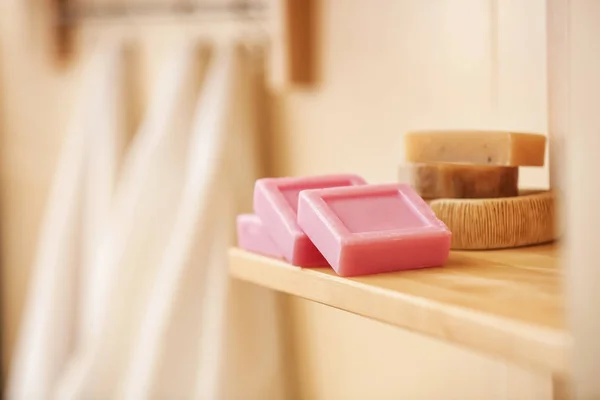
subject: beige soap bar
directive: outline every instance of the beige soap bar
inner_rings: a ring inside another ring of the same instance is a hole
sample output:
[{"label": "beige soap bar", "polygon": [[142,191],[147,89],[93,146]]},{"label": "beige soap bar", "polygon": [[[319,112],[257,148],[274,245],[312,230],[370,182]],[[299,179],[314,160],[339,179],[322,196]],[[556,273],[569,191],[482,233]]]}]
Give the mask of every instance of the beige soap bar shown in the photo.
[{"label": "beige soap bar", "polygon": [[439,163],[419,163],[411,164],[401,167],[400,180],[405,179],[417,192],[423,199],[450,198],[496,198],[518,196],[518,167]]},{"label": "beige soap bar", "polygon": [[440,162],[469,163],[480,165],[527,166],[543,166],[546,143],[546,136],[539,134],[521,133],[502,131],[427,131],[409,132],[405,135],[406,161],[417,163],[436,163]]}]

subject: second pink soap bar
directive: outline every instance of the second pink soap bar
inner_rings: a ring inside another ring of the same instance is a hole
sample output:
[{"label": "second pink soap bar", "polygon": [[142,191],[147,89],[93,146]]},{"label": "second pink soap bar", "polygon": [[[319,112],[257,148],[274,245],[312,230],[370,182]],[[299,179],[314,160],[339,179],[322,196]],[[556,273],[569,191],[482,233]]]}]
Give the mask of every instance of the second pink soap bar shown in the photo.
[{"label": "second pink soap bar", "polygon": [[281,253],[276,245],[270,237],[261,219],[256,214],[242,214],[237,216],[237,228],[238,246],[242,249],[252,252],[276,258],[282,258]]},{"label": "second pink soap bar", "polygon": [[263,178],[256,181],[254,193],[254,211],[259,216],[271,238],[276,244],[285,259],[293,265],[305,267],[323,266],[327,263],[325,259],[302,230],[297,222],[298,198],[300,192],[304,190],[367,184],[365,180],[359,176],[351,174],[335,175],[304,177]]},{"label": "second pink soap bar", "polygon": [[303,191],[300,195],[298,210],[298,221],[299,225],[337,273],[341,276],[354,276],[438,266],[444,265],[449,255],[451,236],[450,230],[440,221],[422,198],[407,184],[385,184]]}]

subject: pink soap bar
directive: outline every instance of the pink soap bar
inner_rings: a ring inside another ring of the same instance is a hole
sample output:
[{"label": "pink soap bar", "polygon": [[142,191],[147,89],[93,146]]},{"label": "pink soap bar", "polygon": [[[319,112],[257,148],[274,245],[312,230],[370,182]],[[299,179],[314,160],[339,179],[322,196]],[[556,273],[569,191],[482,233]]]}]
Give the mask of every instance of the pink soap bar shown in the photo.
[{"label": "pink soap bar", "polygon": [[356,175],[336,175],[305,177],[264,178],[256,181],[254,193],[254,211],[262,220],[270,236],[281,251],[284,258],[294,265],[306,267],[321,266],[328,264],[324,258],[302,230],[297,222],[298,197],[300,192],[307,189],[315,189],[367,184],[364,179]]},{"label": "pink soap bar", "polygon": [[241,249],[260,254],[276,258],[282,258],[281,253],[273,241],[268,234],[266,229],[260,217],[254,214],[242,214],[237,216],[237,229],[238,245]]},{"label": "pink soap bar", "polygon": [[436,216],[423,199],[407,184],[385,184],[303,191],[300,195],[298,210],[298,223],[335,271],[341,276],[354,276],[438,266],[444,265],[449,255],[451,238],[451,232]]}]

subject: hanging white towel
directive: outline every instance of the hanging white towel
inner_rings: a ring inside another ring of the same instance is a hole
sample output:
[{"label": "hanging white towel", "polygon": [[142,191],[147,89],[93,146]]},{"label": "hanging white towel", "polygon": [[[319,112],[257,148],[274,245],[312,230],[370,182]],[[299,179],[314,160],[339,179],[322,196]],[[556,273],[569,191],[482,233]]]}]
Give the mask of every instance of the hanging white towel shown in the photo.
[{"label": "hanging white towel", "polygon": [[197,92],[200,75],[196,46],[186,45],[174,51],[158,80],[145,118],[125,157],[122,171],[113,190],[113,182],[119,163],[120,129],[116,86],[106,84],[117,79],[117,63],[103,63],[106,71],[92,70],[94,86],[84,93],[99,93],[82,119],[97,122],[87,131],[76,124],[73,132],[88,132],[88,136],[72,133],[65,148],[50,205],[32,291],[32,303],[22,339],[20,361],[12,368],[15,375],[12,397],[17,400],[31,398],[86,399],[164,399],[234,400],[285,399],[285,378],[279,343],[277,298],[273,292],[242,283],[230,283],[227,272],[227,250],[233,242],[236,213],[247,210],[251,202],[253,181],[258,177],[257,130],[254,93],[257,77],[253,76],[249,61],[230,45],[217,46],[199,98]]},{"label": "hanging white towel", "polygon": [[[231,46],[224,44],[217,46],[198,102],[187,159],[186,183],[177,209],[176,222],[165,251],[147,307],[120,398],[131,399],[195,398],[200,399],[283,399],[285,384],[278,338],[278,320],[274,293],[260,288],[237,286],[228,287],[227,252],[234,236],[234,222],[240,201],[248,205],[257,168],[254,142],[257,131],[253,124],[251,77],[247,66]],[[251,305],[244,308],[245,315],[239,313],[241,304]],[[232,318],[242,324],[231,323]]]},{"label": "hanging white towel", "polygon": [[[186,156],[187,162],[184,186],[180,200],[174,205],[175,225],[165,247],[154,284],[143,316],[135,348],[124,383],[122,399],[170,398],[189,398],[193,393],[198,365],[197,343],[202,334],[203,299],[206,288],[207,255],[214,246],[214,227],[223,224],[228,227],[230,221],[220,220],[214,210],[228,199],[220,196],[225,193],[216,189],[220,186],[219,168],[223,167],[222,157],[229,134],[226,123],[230,109],[233,85],[234,54],[231,48],[217,48],[204,83],[196,108],[191,138]],[[210,303],[212,309],[220,307],[218,303]],[[226,237],[225,246],[230,242]]]},{"label": "hanging white towel", "polygon": [[96,125],[86,144],[87,148],[87,161],[85,177],[83,184],[83,208],[82,217],[83,221],[81,267],[79,271],[78,292],[77,341],[84,343],[94,335],[94,308],[95,304],[88,294],[93,294],[98,275],[103,273],[105,266],[98,265],[95,261],[98,246],[106,228],[106,223],[111,213],[115,187],[126,141],[126,126],[127,110],[124,80],[124,55],[122,46],[114,44],[119,48],[113,49],[114,57],[119,64],[113,73],[117,85],[113,84],[106,86],[107,94],[92,112],[97,116],[89,120]]},{"label": "hanging white towel", "polygon": [[[7,384],[7,399],[49,399],[57,383],[58,378],[71,355],[75,343],[78,317],[76,307],[80,282],[81,267],[100,227],[93,218],[106,214],[112,184],[109,177],[115,171],[116,157],[113,153],[118,133],[118,115],[115,110],[117,102],[121,64],[119,46],[115,43],[102,43],[92,54],[89,62],[83,70],[81,91],[79,96],[78,107],[73,116],[60,157],[49,196],[45,215],[42,225],[36,257],[19,336]],[[93,195],[98,201],[85,201],[85,187],[83,179],[100,178],[96,171],[102,171],[103,177],[94,189]],[[92,155],[90,150],[92,145],[103,150]]]},{"label": "hanging white towel", "polygon": [[[254,183],[263,171],[262,163],[266,155],[260,152],[259,140],[263,137],[261,118],[265,105],[263,58],[253,51],[243,51],[237,71],[234,114],[236,118],[230,118],[230,135],[226,153],[222,155],[225,167],[220,170],[221,181],[230,183],[228,187],[222,187],[219,198],[235,199],[231,209],[218,207],[220,228],[227,228],[220,240],[217,235],[221,231],[215,227],[215,238],[209,274],[206,284],[210,289],[203,306],[208,307],[214,302],[220,305],[220,312],[206,313],[209,317],[204,319],[204,343],[201,347],[201,368],[198,372],[198,384],[195,399],[243,400],[281,400],[293,398],[288,386],[285,356],[282,339],[281,296],[275,292],[252,284],[227,279],[227,248],[235,243],[234,219],[237,214],[251,211]],[[212,347],[211,336],[218,337],[219,347]],[[215,380],[208,380],[206,376],[214,376]],[[228,235],[229,243],[224,242]]]},{"label": "hanging white towel", "polygon": [[123,169],[116,188],[112,211],[94,259],[94,285],[87,298],[90,331],[95,334],[79,347],[63,376],[56,396],[61,399],[103,399],[114,398],[136,338],[142,312],[148,299],[148,292],[156,278],[156,268],[172,230],[176,208],[181,193],[185,166],[185,149],[187,145],[198,73],[194,46],[186,44],[175,51],[159,77],[145,118],[125,157]]}]

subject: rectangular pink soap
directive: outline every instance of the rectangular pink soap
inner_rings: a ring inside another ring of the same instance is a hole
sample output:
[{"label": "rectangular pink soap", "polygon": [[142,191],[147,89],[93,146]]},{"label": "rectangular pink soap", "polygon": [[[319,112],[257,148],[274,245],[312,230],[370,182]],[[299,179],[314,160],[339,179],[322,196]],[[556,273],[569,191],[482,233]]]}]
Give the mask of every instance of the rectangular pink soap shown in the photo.
[{"label": "rectangular pink soap", "polygon": [[238,247],[244,250],[276,258],[282,258],[281,252],[279,250],[268,234],[260,217],[254,214],[242,214],[237,216],[237,227]]},{"label": "rectangular pink soap", "polygon": [[263,178],[256,181],[254,193],[254,211],[262,220],[271,238],[281,251],[284,258],[293,265],[305,267],[323,266],[328,263],[302,230],[297,222],[298,198],[300,192],[307,189],[316,189],[366,184],[364,179],[356,175],[345,174],[343,175],[335,175],[304,177]]},{"label": "rectangular pink soap", "polygon": [[305,191],[300,194],[298,209],[298,222],[300,226],[333,268],[341,276],[354,276],[438,266],[443,265],[449,256],[451,233],[444,223],[438,219],[423,199],[407,184],[385,184],[335,188]]}]

